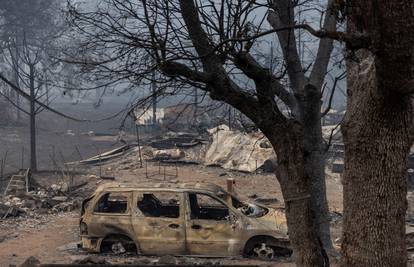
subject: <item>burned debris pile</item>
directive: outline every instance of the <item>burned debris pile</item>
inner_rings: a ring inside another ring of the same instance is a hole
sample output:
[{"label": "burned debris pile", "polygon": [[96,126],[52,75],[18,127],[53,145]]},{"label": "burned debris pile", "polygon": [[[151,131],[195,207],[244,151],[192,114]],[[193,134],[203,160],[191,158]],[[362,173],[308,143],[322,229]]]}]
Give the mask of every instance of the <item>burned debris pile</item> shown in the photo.
[{"label": "burned debris pile", "polygon": [[70,186],[68,182],[60,182],[52,184],[49,186],[43,186],[34,181],[29,187],[29,191],[20,190],[12,192],[7,191],[7,194],[0,195],[0,219],[23,216],[26,217],[33,217],[37,214],[49,214],[72,211],[78,208],[83,198],[88,194],[83,187],[87,183],[82,183]]},{"label": "burned debris pile", "polygon": [[[272,146],[266,137],[260,132],[248,132],[237,129],[231,129],[226,125],[223,124],[201,133],[187,132],[167,132],[162,135],[143,138],[139,141],[139,147],[136,141],[78,162],[74,162],[70,164],[93,165],[112,165],[111,171],[128,170],[133,170],[142,167],[148,162],[157,162],[169,164],[190,164],[221,167],[226,170],[249,173],[273,173],[277,165],[277,157]],[[334,174],[343,172],[343,149],[342,138],[338,127],[332,126],[323,126],[324,139],[328,142],[328,166]]]},{"label": "burned debris pile", "polygon": [[0,218],[14,217],[22,215],[30,216],[34,212],[46,214],[49,213],[54,213],[64,211],[71,211],[79,207],[80,199],[69,196],[65,190],[59,185],[54,184],[49,188],[36,190],[17,196],[11,195],[7,195],[0,198]]},{"label": "burned debris pile", "polygon": [[273,162],[275,161],[276,156],[270,142],[266,139],[262,133],[246,133],[230,130],[228,126],[222,125],[209,130],[212,142],[207,151],[205,157],[205,164],[208,166],[219,166],[225,169],[246,172],[254,172],[268,161]]}]

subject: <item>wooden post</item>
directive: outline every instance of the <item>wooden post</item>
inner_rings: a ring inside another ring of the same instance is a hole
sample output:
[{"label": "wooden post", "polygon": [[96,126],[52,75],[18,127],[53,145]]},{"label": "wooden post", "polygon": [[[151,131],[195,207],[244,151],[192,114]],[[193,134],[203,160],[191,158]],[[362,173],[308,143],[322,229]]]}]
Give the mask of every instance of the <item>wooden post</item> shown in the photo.
[{"label": "wooden post", "polygon": [[166,167],[164,164],[163,168],[164,174],[164,182],[166,179]]},{"label": "wooden post", "polygon": [[146,177],[148,180],[148,177],[149,179],[148,174],[147,161],[145,161],[145,171]]},{"label": "wooden post", "polygon": [[22,150],[21,165],[21,169],[24,169],[24,146],[22,146]]},{"label": "wooden post", "polygon": [[257,176],[258,172],[258,162],[256,159],[255,164],[255,173]]},{"label": "wooden post", "polygon": [[27,169],[26,173],[25,174],[25,179],[26,189],[26,193],[30,192],[29,191],[30,185],[29,186],[30,180],[30,169]]},{"label": "wooden post", "polygon": [[8,150],[6,150],[6,151],[3,158],[2,157],[1,166],[1,179],[5,178],[4,177],[4,175],[6,164],[8,152]]},{"label": "wooden post", "polygon": [[0,180],[3,180],[3,176],[4,172],[3,167],[3,163],[4,159],[2,158],[1,157],[0,164]]},{"label": "wooden post", "polygon": [[83,160],[83,158],[78,147],[79,146],[75,146],[75,148],[81,160]]},{"label": "wooden post", "polygon": [[227,203],[230,205],[232,205],[232,196],[234,193],[234,188],[235,182],[234,178],[228,178],[227,181],[227,193],[228,191],[227,199]]},{"label": "wooden post", "polygon": [[99,154],[99,176],[101,179],[102,175],[102,161],[101,156],[103,155]]},{"label": "wooden post", "polygon": [[140,145],[140,144],[139,128],[138,128],[139,126],[135,123],[137,122],[134,122],[135,126],[135,127],[137,142],[138,149],[139,155],[140,164],[140,168],[143,168],[142,155]]}]

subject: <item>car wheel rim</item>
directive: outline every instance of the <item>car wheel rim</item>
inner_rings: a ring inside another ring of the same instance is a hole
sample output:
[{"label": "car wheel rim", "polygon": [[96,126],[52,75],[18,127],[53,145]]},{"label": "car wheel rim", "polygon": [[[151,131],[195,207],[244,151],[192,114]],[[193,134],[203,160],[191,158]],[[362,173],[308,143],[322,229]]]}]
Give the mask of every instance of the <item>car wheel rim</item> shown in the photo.
[{"label": "car wheel rim", "polygon": [[253,249],[254,256],[259,259],[266,260],[270,260],[274,259],[274,250],[269,246],[265,243],[261,243]]},{"label": "car wheel rim", "polygon": [[122,254],[126,252],[126,250],[121,242],[117,242],[117,243],[112,244],[111,249],[114,254]]}]

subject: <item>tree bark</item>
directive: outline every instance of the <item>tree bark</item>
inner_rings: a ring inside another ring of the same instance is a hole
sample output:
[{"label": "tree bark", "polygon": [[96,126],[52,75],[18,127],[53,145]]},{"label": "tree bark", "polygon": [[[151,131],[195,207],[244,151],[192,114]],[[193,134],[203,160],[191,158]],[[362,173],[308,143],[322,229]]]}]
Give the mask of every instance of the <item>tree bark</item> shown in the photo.
[{"label": "tree bark", "polygon": [[329,208],[326,193],[325,170],[325,148],[322,135],[321,114],[321,95],[320,90],[321,89],[309,84],[305,88],[305,100],[300,109],[302,112],[302,123],[304,132],[303,139],[303,143],[304,166],[306,175],[311,178],[310,189],[312,200],[312,208],[314,212],[315,224],[321,242],[322,242],[324,249],[330,252],[334,250],[332,243],[330,232]]},{"label": "tree bark", "polygon": [[[410,97],[402,98],[388,94],[379,94],[374,62],[374,58],[370,52],[358,53],[361,63],[348,62],[348,102],[346,118],[342,127],[345,147],[345,170],[343,179],[344,193],[344,232],[342,248],[343,254],[343,266],[407,266],[407,255],[405,245],[405,222],[407,186],[406,182],[407,158],[412,142],[412,121],[413,111]],[[382,92],[391,91],[395,88],[380,88]]]},{"label": "tree bark", "polygon": [[294,258],[297,266],[328,266],[329,260],[324,252],[322,244],[318,234],[313,204],[313,200],[311,190],[313,190],[311,185],[313,179],[307,174],[303,140],[303,129],[302,125],[292,120],[288,122],[288,125],[282,134],[275,132],[273,127],[262,127],[262,130],[272,144],[277,154],[278,167],[276,173],[282,192],[285,203],[287,221],[289,232],[289,237],[294,249]]},{"label": "tree bark", "polygon": [[347,113],[342,129],[345,146],[344,196],[343,255],[343,266],[407,266],[407,257],[405,235],[405,223],[407,183],[407,157],[413,141],[413,105],[410,94],[414,91],[414,88],[407,88],[407,84],[414,79],[414,30],[414,3],[409,0],[378,0],[361,3],[355,0],[349,2],[347,32],[354,34],[367,33],[372,43],[368,50],[348,51],[351,56],[347,63],[348,75],[348,94]]},{"label": "tree bark", "polygon": [[30,167],[32,172],[36,172],[37,170],[37,166],[36,145],[36,108],[35,103],[36,99],[35,92],[35,69],[34,65],[29,65],[29,69],[30,89],[30,156],[31,154],[30,161]]}]

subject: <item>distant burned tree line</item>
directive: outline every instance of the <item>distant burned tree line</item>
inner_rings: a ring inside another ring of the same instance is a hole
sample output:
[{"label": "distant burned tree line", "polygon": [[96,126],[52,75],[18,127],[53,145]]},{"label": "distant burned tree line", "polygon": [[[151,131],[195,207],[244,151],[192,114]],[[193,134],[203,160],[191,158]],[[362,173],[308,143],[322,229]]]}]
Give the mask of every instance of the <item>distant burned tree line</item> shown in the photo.
[{"label": "distant burned tree line", "polygon": [[[342,128],[345,146],[343,255],[342,266],[405,266],[407,262],[404,227],[406,206],[406,158],[413,141],[413,110],[411,98],[414,88],[414,30],[414,4],[409,0],[380,0],[358,1],[330,0],[322,4],[309,1],[278,0],[273,1],[133,0],[102,0],[96,5],[86,7],[68,2],[68,20],[79,41],[77,48],[66,50],[65,61],[80,66],[85,73],[110,84],[124,79],[137,87],[157,83],[157,90],[151,91],[150,97],[176,94],[197,89],[212,99],[232,106],[250,119],[270,141],[277,155],[277,176],[284,198],[290,239],[295,252],[295,261],[298,266],[328,266],[328,254],[334,253],[329,230],[329,215],[325,182],[325,158],[326,144],[322,137],[321,118],[329,109],[331,101],[322,110],[322,102],[326,78],[330,71],[334,40],[345,45],[348,76],[348,92],[347,113]],[[278,45],[272,59],[277,67],[271,67],[264,61],[263,50],[267,50],[269,38],[277,39]],[[300,55],[303,51],[298,44],[301,37],[312,41],[306,57]]]},{"label": "distant burned tree line", "polygon": [[[29,121],[30,129],[30,166],[33,171],[37,171],[36,146],[36,116],[51,104],[56,96],[56,91],[52,90],[53,85],[68,80],[63,78],[65,66],[57,59],[59,53],[58,49],[65,42],[63,35],[65,30],[61,2],[54,0],[24,0],[20,1],[2,0],[0,7],[0,58],[1,66],[0,73],[2,78],[8,81],[2,80],[0,84],[0,96],[7,101],[6,111],[11,114],[8,123],[21,124],[25,121]],[[10,86],[7,82],[13,83],[21,92]]]},{"label": "distant burned tree line", "polygon": [[[47,104],[50,102],[49,96],[48,83],[50,60],[49,54],[52,47],[57,30],[54,13],[56,9],[55,1],[18,1],[20,2],[4,0],[0,8],[1,12],[3,25],[1,33],[1,43],[0,47],[3,62],[3,66],[7,66],[8,76],[16,86],[22,88],[30,94],[29,107],[23,104],[20,96],[15,90],[4,85],[1,95],[7,99],[15,109],[17,114],[16,119],[18,123],[21,119],[21,113],[28,115],[30,123],[31,147],[31,167],[35,172],[37,168],[36,151],[36,115],[42,111],[42,107],[36,105],[35,100],[44,99]],[[2,74],[6,70],[1,70]]]}]

